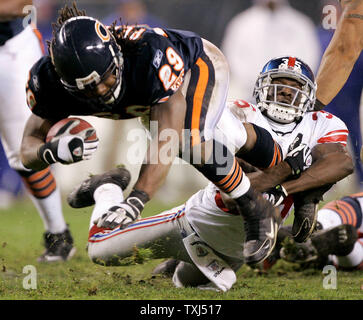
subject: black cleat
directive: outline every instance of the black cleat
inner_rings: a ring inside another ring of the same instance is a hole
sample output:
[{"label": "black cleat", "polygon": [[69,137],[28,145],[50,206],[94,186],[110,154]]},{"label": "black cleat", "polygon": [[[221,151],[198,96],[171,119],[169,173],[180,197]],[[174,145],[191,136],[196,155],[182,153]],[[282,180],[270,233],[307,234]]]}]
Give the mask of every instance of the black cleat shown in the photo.
[{"label": "black cleat", "polygon": [[280,222],[278,209],[273,207],[270,202],[263,198],[262,194],[259,193],[250,188],[248,192],[236,200],[238,204],[238,208],[244,219],[246,239],[243,252],[246,264],[253,265],[260,263],[268,257],[274,248],[276,242],[278,227]]},{"label": "black cleat", "polygon": [[57,234],[53,234],[49,232],[44,232],[44,242],[46,250],[37,260],[39,262],[49,262],[66,261],[70,259],[75,254],[76,250],[73,246],[73,239],[68,228],[64,232]]},{"label": "black cleat", "polygon": [[293,195],[294,203],[294,219],[292,229],[292,234],[295,241],[301,243],[305,241],[309,238],[315,229],[317,221],[317,212],[319,202],[323,200],[324,193],[330,189],[332,185],[331,184],[320,187],[312,189],[297,193]]},{"label": "black cleat", "polygon": [[95,190],[100,186],[107,183],[112,183],[120,186],[122,190],[126,189],[131,179],[130,172],[125,168],[119,167],[102,174],[92,176],[84,181],[79,185],[75,188],[72,191],[67,197],[67,201],[70,206],[74,208],[82,208],[90,206],[96,204],[93,195]]},{"label": "black cleat", "polygon": [[301,243],[305,241],[311,235],[314,230],[316,226],[317,219],[318,203],[298,203],[294,202],[294,219],[292,227],[292,234],[295,241]]},{"label": "black cleat", "polygon": [[351,225],[346,224],[324,230],[316,231],[306,243],[298,243],[291,241],[285,244],[280,253],[281,256],[284,260],[292,262],[302,263],[321,260],[322,261],[326,261],[329,255],[346,256],[353,250],[354,245],[358,238],[356,229]]}]

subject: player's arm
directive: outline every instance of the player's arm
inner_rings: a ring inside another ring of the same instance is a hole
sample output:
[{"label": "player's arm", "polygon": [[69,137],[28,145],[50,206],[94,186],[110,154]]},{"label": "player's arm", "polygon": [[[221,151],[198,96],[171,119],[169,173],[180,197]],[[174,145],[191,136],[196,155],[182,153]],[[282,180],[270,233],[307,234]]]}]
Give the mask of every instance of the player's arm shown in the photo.
[{"label": "player's arm", "polygon": [[316,145],[312,150],[312,154],[314,161],[312,165],[308,169],[304,171],[298,179],[284,182],[282,184],[288,194],[292,194],[303,191],[324,186],[328,184],[333,184],[353,173],[353,162],[345,146],[339,143],[325,143]]},{"label": "player's arm", "polygon": [[[153,106],[151,109],[150,121],[157,121],[158,127],[157,136],[152,137],[144,163],[141,168],[139,176],[134,188],[134,189],[144,191],[151,198],[163,183],[168,173],[170,166],[177,155],[179,151],[179,143],[184,125],[184,120],[186,108],[186,103],[184,97],[179,90],[171,96],[167,102]],[[175,142],[171,144],[169,139],[166,140],[162,139],[162,131],[164,134],[170,132],[170,138],[174,133]]]},{"label": "player's arm", "polygon": [[33,114],[28,120],[24,131],[21,149],[21,158],[25,167],[35,170],[41,170],[48,166],[57,162],[64,164],[69,164],[90,159],[98,146],[98,139],[95,141],[86,141],[86,131],[84,131],[79,134],[70,134],[71,131],[78,122],[68,122],[61,126],[53,138],[49,141],[45,142],[47,134],[52,125],[58,121],[44,119]]},{"label": "player's arm", "polygon": [[35,170],[39,170],[43,169],[49,165],[40,158],[39,157],[38,151],[44,144],[45,139],[48,132],[51,127],[54,123],[53,121],[47,120],[39,117],[32,113],[27,122],[24,130],[21,148],[21,159],[24,166],[31,169]]},{"label": "player's arm", "polygon": [[0,22],[2,21],[6,21],[11,20],[18,17],[22,17],[26,15],[27,13],[22,11],[26,5],[32,5],[32,0],[1,0],[0,3]]},{"label": "player's arm", "polygon": [[322,109],[325,105],[329,104],[342,88],[347,80],[363,48],[363,0],[342,0],[341,3],[343,8],[343,12],[332,39],[323,56],[317,75],[317,100],[316,107]]},{"label": "player's arm", "polygon": [[283,161],[278,164],[270,168],[262,170],[257,170],[253,172],[247,173],[247,175],[250,180],[252,187],[261,192],[263,192],[283,182],[288,179],[291,175],[291,168],[287,162]]}]

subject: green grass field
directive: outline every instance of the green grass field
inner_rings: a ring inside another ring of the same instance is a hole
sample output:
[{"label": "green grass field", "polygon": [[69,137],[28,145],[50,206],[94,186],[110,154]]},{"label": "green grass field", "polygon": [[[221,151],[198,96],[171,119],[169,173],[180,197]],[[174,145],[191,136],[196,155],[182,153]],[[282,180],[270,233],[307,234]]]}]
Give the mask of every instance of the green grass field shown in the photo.
[{"label": "green grass field", "polygon": [[[170,279],[160,276],[152,276],[151,271],[162,260],[148,260],[143,263],[119,267],[105,267],[96,265],[89,261],[86,251],[86,247],[89,217],[91,209],[81,209],[77,210],[64,206],[64,213],[73,235],[77,252],[73,259],[65,263],[41,264],[35,260],[43,251],[42,241],[43,225],[35,209],[29,201],[23,199],[10,209],[0,211],[0,300],[7,300],[191,300],[350,300],[359,300],[363,298],[363,272],[337,272],[337,289],[324,289],[323,282],[325,276],[321,270],[311,270],[297,271],[297,265],[285,263],[280,261],[267,273],[262,273],[245,266],[237,273],[238,281],[228,293],[220,293],[209,291],[202,291],[194,288],[178,289],[174,287]],[[29,265],[34,266],[37,273],[36,289],[24,289],[23,285],[28,274],[24,268]],[[145,210],[146,215],[156,213],[168,208],[152,201]]]}]

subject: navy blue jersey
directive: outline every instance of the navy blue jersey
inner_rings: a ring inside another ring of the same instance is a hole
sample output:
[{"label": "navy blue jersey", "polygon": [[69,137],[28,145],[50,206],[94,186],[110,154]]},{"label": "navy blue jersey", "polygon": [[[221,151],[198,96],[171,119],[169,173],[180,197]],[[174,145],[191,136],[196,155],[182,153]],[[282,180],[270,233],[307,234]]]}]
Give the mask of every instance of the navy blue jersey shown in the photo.
[{"label": "navy blue jersey", "polygon": [[167,101],[170,96],[175,93],[183,82],[185,73],[193,66],[198,58],[203,55],[203,47],[201,38],[196,34],[191,32],[178,30],[128,26],[123,38],[134,41],[132,53],[124,53],[124,66],[122,76],[122,100],[113,106],[111,111],[101,112],[102,106],[93,106],[89,102],[78,99],[66,91],[60,81],[49,56],[41,58],[31,69],[27,86],[27,96],[28,104],[34,114],[46,119],[61,119],[73,115],[91,115],[116,119],[126,119],[141,116],[149,111],[150,106]]}]

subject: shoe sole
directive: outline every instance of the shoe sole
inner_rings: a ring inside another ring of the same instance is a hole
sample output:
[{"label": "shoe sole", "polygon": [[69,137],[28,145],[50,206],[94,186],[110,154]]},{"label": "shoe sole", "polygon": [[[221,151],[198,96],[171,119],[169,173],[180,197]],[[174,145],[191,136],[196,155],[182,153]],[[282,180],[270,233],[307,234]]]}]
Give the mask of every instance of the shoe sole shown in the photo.
[{"label": "shoe sole", "polygon": [[38,258],[37,261],[37,262],[42,263],[50,263],[62,261],[61,262],[69,261],[75,254],[77,250],[73,247],[70,251],[66,258],[65,259],[61,256],[49,256],[47,255],[43,257]]},{"label": "shoe sole", "polygon": [[[246,264],[250,266],[254,266],[260,263],[261,263],[269,257],[275,247],[277,240],[277,235],[279,226],[280,225],[276,222],[273,223],[274,227],[274,236],[272,244],[270,247],[270,248],[264,256],[258,260],[248,261],[246,261]],[[255,256],[257,254],[256,252]],[[245,260],[247,260],[246,258]]]}]

